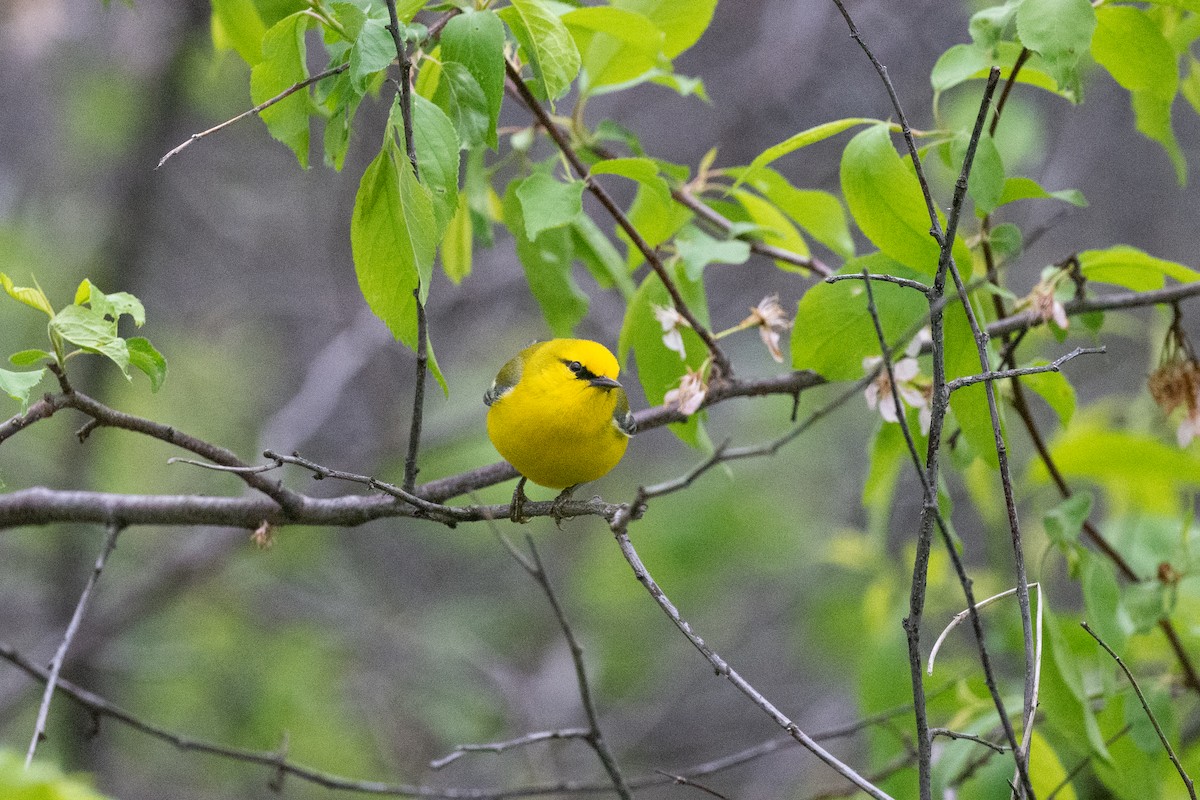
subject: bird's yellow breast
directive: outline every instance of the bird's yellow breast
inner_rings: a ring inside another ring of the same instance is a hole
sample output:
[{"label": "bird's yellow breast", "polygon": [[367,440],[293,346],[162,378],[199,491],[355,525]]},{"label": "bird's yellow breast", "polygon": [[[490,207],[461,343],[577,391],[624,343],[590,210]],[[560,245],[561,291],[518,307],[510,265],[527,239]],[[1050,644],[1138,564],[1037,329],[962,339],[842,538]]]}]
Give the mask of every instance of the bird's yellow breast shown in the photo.
[{"label": "bird's yellow breast", "polygon": [[[577,340],[556,340],[529,348],[502,371],[497,383],[507,374],[520,376],[510,388],[498,386],[487,416],[488,435],[499,453],[530,481],[549,488],[561,489],[594,480],[609,472],[623,457],[630,437],[613,420],[619,405],[627,412],[628,406],[623,389],[618,385],[597,385],[574,374],[569,365],[583,363],[598,376],[615,379],[617,361],[601,345]],[[578,345],[588,345],[604,352],[598,367],[595,352]]]}]

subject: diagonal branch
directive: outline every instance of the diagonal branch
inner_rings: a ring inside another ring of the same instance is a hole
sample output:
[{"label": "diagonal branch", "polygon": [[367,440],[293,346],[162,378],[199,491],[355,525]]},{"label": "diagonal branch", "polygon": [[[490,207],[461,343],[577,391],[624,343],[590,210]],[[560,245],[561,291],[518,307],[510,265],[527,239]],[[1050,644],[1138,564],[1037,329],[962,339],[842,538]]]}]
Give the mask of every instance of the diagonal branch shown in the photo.
[{"label": "diagonal branch", "polygon": [[630,239],[665,286],[676,309],[701,338],[712,357],[713,365],[722,377],[730,378],[733,374],[731,366],[712,333],[702,324],[689,307],[656,251],[641,235],[629,219],[599,182],[589,175],[587,167],[559,127],[554,122],[523,80],[517,67],[506,57],[505,64],[506,72],[523,103],[537,119],[539,124],[547,133],[591,192]]},{"label": "diagonal branch", "polygon": [[649,573],[633,545],[627,528],[631,520],[628,515],[620,515],[610,525],[622,553],[639,581],[676,627],[712,666],[717,675],[724,677],[802,746],[861,790],[876,800],[891,800],[891,797],[825,749],[773,704],[735,670],[697,634]]},{"label": "diagonal branch", "polygon": [[78,601],[61,642],[52,660],[46,679],[46,683],[35,724],[35,728],[26,755],[25,763],[26,769],[30,766],[38,745],[45,737],[45,729],[51,701],[69,648],[78,630],[94,589],[110,555],[116,545],[116,541],[122,529],[121,524],[109,523],[108,534]]}]

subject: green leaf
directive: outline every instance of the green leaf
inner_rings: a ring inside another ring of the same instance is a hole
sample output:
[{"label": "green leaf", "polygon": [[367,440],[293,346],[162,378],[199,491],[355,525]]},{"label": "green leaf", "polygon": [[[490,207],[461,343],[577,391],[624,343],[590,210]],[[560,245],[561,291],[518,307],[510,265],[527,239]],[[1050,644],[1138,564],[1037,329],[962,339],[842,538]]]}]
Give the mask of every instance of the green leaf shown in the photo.
[{"label": "green leaf", "polygon": [[973,42],[981,48],[991,48],[998,44],[1011,23],[1021,0],[1010,0],[1003,5],[985,8],[974,14],[970,19],[968,29]]},{"label": "green leaf", "polygon": [[629,157],[602,160],[592,165],[589,170],[592,175],[610,174],[620,176],[634,181],[655,193],[658,200],[665,205],[671,202],[671,189],[666,180],[660,175],[658,165],[652,159],[643,157]]},{"label": "green leaf", "polygon": [[764,196],[813,237],[831,250],[844,258],[853,257],[855,252],[854,241],[847,222],[845,211],[841,203],[834,195],[823,191],[798,189],[772,168],[764,167],[757,170],[748,178],[748,168],[730,168],[725,171]]},{"label": "green leaf", "polygon": [[363,95],[352,86],[351,79],[346,71],[317,83],[318,102],[327,114],[323,139],[324,161],[327,165],[339,171],[343,168],[346,154],[349,146],[352,122]]},{"label": "green leaf", "polygon": [[[690,328],[680,329],[687,358],[681,359],[679,353],[668,349],[663,342],[663,329],[654,314],[654,306],[671,307],[672,300],[664,285],[655,273],[650,273],[643,281],[627,308],[618,343],[619,362],[626,363],[631,352],[636,359],[639,381],[650,405],[662,404],[667,392],[676,387],[687,369],[698,370],[707,358],[707,350],[698,335]],[[678,263],[667,266],[684,300],[703,324],[707,319],[707,304],[702,282],[691,281]],[[693,415],[685,422],[670,425],[672,432],[687,444],[697,448],[708,440],[701,424],[704,412]]]},{"label": "green leaf", "polygon": [[[1126,721],[1130,728],[1130,740],[1145,754],[1161,758],[1163,752],[1163,745],[1147,712],[1133,697],[1127,696],[1124,708]],[[1176,712],[1175,701],[1169,689],[1147,681],[1139,683],[1152,715],[1169,741],[1179,741],[1179,721]]]},{"label": "green leaf", "polygon": [[[733,191],[733,196],[741,205],[752,222],[757,226],[756,237],[768,244],[788,250],[802,256],[810,255],[808,244],[780,209],[770,202],[753,193],[741,189]],[[775,260],[776,266],[785,271],[807,274],[808,270],[804,270],[787,262]]]},{"label": "green leaf", "polygon": [[1087,746],[1103,762],[1111,761],[1109,750],[1092,709],[1087,684],[1081,667],[1095,660],[1078,654],[1083,653],[1093,654],[1096,648],[1095,643],[1072,619],[1054,614],[1047,610],[1044,616],[1044,639],[1041,699],[1041,716],[1050,727],[1077,741],[1081,730],[1085,733]]},{"label": "green leaf", "polygon": [[434,352],[432,341],[427,334],[426,339],[426,346],[427,366],[430,372],[437,381],[445,397],[449,397],[449,391],[448,384]]},{"label": "green leaf", "polygon": [[990,242],[993,255],[997,262],[1001,263],[1015,259],[1021,254],[1023,247],[1023,238],[1020,228],[1012,223],[1003,223],[992,228],[987,235]]},{"label": "green leaf", "polygon": [[1096,11],[1097,25],[1092,46],[1093,56],[1121,86],[1130,91],[1138,130],[1149,138],[1161,144],[1175,166],[1178,181],[1182,185],[1186,178],[1186,164],[1171,125],[1171,106],[1179,85],[1178,66],[1174,50],[1150,14],[1137,8],[1126,6],[1105,6]]},{"label": "green leaf", "polygon": [[88,304],[92,310],[117,322],[122,315],[129,315],[137,327],[141,327],[145,322],[145,310],[140,300],[131,294],[124,292],[120,292],[109,295],[102,292],[87,279],[84,279],[77,289],[74,300],[75,305]]},{"label": "green leaf", "polygon": [[15,366],[29,366],[45,360],[53,361],[55,357],[53,353],[38,349],[29,349],[12,354],[8,360]]},{"label": "green leaf", "polygon": [[1134,631],[1140,634],[1145,634],[1151,631],[1161,619],[1169,614],[1168,598],[1166,588],[1162,582],[1156,579],[1151,579],[1130,584],[1125,587],[1122,594],[1124,605],[1128,612]]},{"label": "green leaf", "polygon": [[[791,339],[792,366],[796,369],[811,369],[831,381],[858,380],[864,376],[863,358],[878,356],[880,351],[877,335],[867,308],[866,290],[861,281],[847,280],[834,283],[817,283],[808,289],[799,302]],[[887,342],[894,343],[924,317],[928,310],[926,298],[918,292],[891,283],[876,281],[871,287]],[[912,279],[924,277],[907,267],[879,252],[847,261],[838,274],[859,274],[865,267],[873,274],[889,274]]]},{"label": "green leaf", "polygon": [[1145,291],[1162,288],[1167,277],[1182,283],[1189,283],[1200,279],[1200,273],[1181,264],[1154,257],[1136,248],[1125,245],[1119,245],[1103,250],[1090,250],[1079,253],[1078,257],[1081,273],[1090,281],[1119,285],[1134,291]]},{"label": "green leaf", "polygon": [[1034,797],[1048,797],[1053,792],[1059,800],[1075,800],[1076,796],[1068,781],[1068,774],[1061,761],[1044,736],[1039,731],[1034,730],[1030,739],[1029,752],[1029,775]]},{"label": "green leaf", "polygon": [[[877,124],[855,135],[844,150],[841,163],[841,185],[850,213],[864,234],[885,254],[917,271],[923,277],[933,276],[937,270],[940,249],[930,234],[930,221],[918,179],[892,146],[887,124]],[[959,238],[955,243],[953,254],[964,279],[971,271],[971,255]]]},{"label": "green leaf", "polygon": [[538,234],[529,236],[531,207],[520,198],[524,185],[540,176],[552,181],[548,176],[536,174],[524,181],[511,183],[503,200],[504,221],[514,238],[517,255],[525,271],[530,289],[542,310],[544,318],[555,337],[569,337],[578,323],[587,314],[589,299],[572,277],[573,253],[571,231],[563,223],[555,227],[534,227]]},{"label": "green leaf", "polygon": [[534,79],[532,88],[548,100],[556,100],[566,93],[582,66],[578,48],[565,25],[543,0],[511,0],[511,5],[496,12],[513,33],[533,70]]},{"label": "green leaf", "polygon": [[360,93],[365,91],[369,79],[376,73],[387,68],[397,57],[395,44],[383,21],[367,18],[350,51],[349,64],[349,71],[352,84]]},{"label": "green leaf", "polygon": [[70,305],[59,311],[50,322],[50,328],[65,340],[80,347],[85,351],[106,356],[118,366],[127,379],[129,379],[128,367],[130,363],[129,349],[125,340],[117,336],[117,324],[115,320],[110,320],[97,310],[78,305]]},{"label": "green leaf", "polygon": [[1087,207],[1087,202],[1080,190],[1072,189],[1059,190],[1051,192],[1045,189],[1034,180],[1026,177],[1017,176],[1006,179],[1003,192],[998,202],[998,206],[1025,199],[1054,199],[1069,203],[1078,207]]},{"label": "green leaf", "polygon": [[[1064,428],[1069,424],[1076,407],[1076,398],[1074,389],[1063,373],[1047,371],[1024,376],[1020,378],[1022,385],[1038,394],[1048,404],[1058,417]],[[1044,366],[1050,362],[1044,359],[1036,359],[1027,366]]]},{"label": "green leaf", "polygon": [[582,214],[582,194],[585,184],[581,181],[561,182],[544,173],[538,172],[518,183],[515,194],[520,203],[526,239],[536,240],[541,232],[568,225]]},{"label": "green leaf", "polygon": [[1078,491],[1044,514],[1043,521],[1046,532],[1052,543],[1061,547],[1076,544],[1079,540],[1083,524],[1089,518],[1093,504],[1093,495],[1087,491]]},{"label": "green leaf", "polygon": [[1119,653],[1124,650],[1127,637],[1133,630],[1133,623],[1121,603],[1121,592],[1111,562],[1087,551],[1084,558],[1080,579],[1087,619],[1090,625],[1106,643]]},{"label": "green leaf", "polygon": [[462,64],[467,69],[482,91],[486,101],[488,124],[485,143],[494,150],[497,146],[496,126],[503,96],[505,71],[503,50],[504,46],[504,27],[499,18],[490,10],[469,10],[451,19],[443,29],[440,39],[443,61]]},{"label": "green leaf", "polygon": [[212,0],[212,18],[213,40],[218,50],[230,47],[238,52],[239,56],[248,64],[252,66],[259,62],[262,56],[262,41],[267,29],[257,9],[253,0]]},{"label": "green leaf", "polygon": [[1089,0],[1023,0],[1017,10],[1016,19],[1018,34],[1023,45],[1041,55],[1060,87],[1077,99],[1079,95],[1079,59],[1088,51],[1096,25],[1096,13]]},{"label": "green leaf", "polygon": [[472,224],[468,197],[463,194],[459,196],[457,209],[449,224],[442,240],[440,252],[443,271],[456,285],[472,272],[473,242]]},{"label": "green leaf", "polygon": [[442,66],[443,79],[439,83],[433,99],[452,121],[458,135],[460,149],[478,148],[494,142],[496,138],[495,123],[491,118],[486,95],[470,71],[459,62],[443,61]]},{"label": "green leaf", "polygon": [[1180,91],[1196,113],[1200,115],[1200,60],[1189,54],[1188,59],[1189,65],[1187,75],[1181,82]]},{"label": "green leaf", "polygon": [[[1051,454],[1064,477],[1098,482],[1107,492],[1110,501],[1121,507],[1130,504],[1141,507],[1143,513],[1157,510],[1173,513],[1180,491],[1195,491],[1200,485],[1200,460],[1176,447],[1173,438],[1169,445],[1151,436],[1112,428],[1112,422],[1097,412],[1087,416],[1079,414],[1073,424],[1050,444]],[[1031,468],[1030,477],[1041,484],[1049,479],[1043,465],[1035,461]]]},{"label": "green leaf", "polygon": [[705,267],[713,263],[742,264],[748,260],[750,252],[750,243],[738,240],[719,240],[690,225],[683,228],[677,235],[675,241],[676,248],[686,274],[690,280],[700,282]]},{"label": "green leaf", "polygon": [[[664,200],[659,192],[640,184],[626,216],[641,236],[650,247],[656,247],[674,236],[692,217],[692,212],[685,207],[670,200]],[[618,237],[627,244],[626,262],[630,272],[643,261],[643,256],[622,229],[618,229]]]},{"label": "green leaf", "polygon": [[[310,77],[306,64],[305,32],[314,19],[305,13],[297,12],[282,19],[269,29],[262,40],[262,59],[251,69],[251,100],[257,105],[275,97]],[[303,168],[308,167],[309,129],[309,116],[312,106],[308,90],[301,90],[263,110],[259,115],[274,138],[290,148]]]},{"label": "green leaf", "polygon": [[[458,135],[453,124],[443,111],[430,101],[417,95],[412,95],[413,135],[421,183],[428,191],[431,198],[436,226],[436,237],[440,238],[458,208],[458,192],[459,158]],[[392,118],[395,125],[401,125],[398,99],[393,107]]]},{"label": "green leaf", "polygon": [[710,24],[718,0],[689,0],[685,4],[675,0],[613,0],[613,6],[639,13],[649,19],[665,36],[662,47],[666,56],[673,59],[696,43]]},{"label": "green leaf", "polygon": [[487,248],[493,244],[492,223],[501,215],[498,210],[499,202],[491,186],[488,172],[484,164],[483,151],[478,148],[467,152],[466,166],[464,170],[463,191],[467,199],[474,236]]},{"label": "green leaf", "polygon": [[570,223],[575,253],[583,262],[599,285],[605,288],[615,285],[626,299],[631,298],[636,291],[636,287],[629,274],[623,259],[610,240],[588,215],[582,214]]},{"label": "green leaf", "polygon": [[0,368],[0,390],[21,404],[22,411],[28,407],[30,393],[40,382],[47,372],[45,368],[34,371],[15,372]]},{"label": "green leaf", "polygon": [[[963,44],[953,46],[941,56],[931,72],[931,83],[934,89],[934,108],[938,107],[940,94],[968,80],[983,80],[988,78],[992,65],[1000,66],[1000,79],[1006,81],[1013,79],[1013,68],[1023,49],[1018,42],[1000,41],[994,45],[978,46]],[[1022,68],[1015,76],[1015,82],[1050,92],[1071,100],[1076,100],[1076,87],[1062,87],[1049,72],[1049,68],[1043,58],[1035,53],[1026,53]]]},{"label": "green leaf", "polygon": [[581,7],[565,14],[561,19],[573,36],[580,53],[585,77],[582,92],[587,94],[597,87],[627,83],[646,74],[666,58],[662,51],[666,37],[648,18],[636,12],[610,6]]},{"label": "green leaf", "polygon": [[939,57],[930,73],[930,81],[935,94],[939,94],[974,77],[991,66],[992,60],[990,50],[971,44],[960,43],[952,46]]},{"label": "green leaf", "polygon": [[164,381],[167,373],[167,364],[165,359],[159,351],[144,337],[134,337],[126,340],[130,365],[145,373],[150,380],[152,392],[157,392]]},{"label": "green leaf", "polygon": [[1173,97],[1178,87],[1178,68],[1173,50],[1157,24],[1149,13],[1134,7],[1108,5],[1096,10],[1097,25],[1092,44],[1092,54],[1096,61],[1108,71],[1120,86],[1130,91],[1144,91],[1164,97]]},{"label": "green leaf", "polygon": [[396,338],[415,350],[417,341],[417,320],[415,290],[427,293],[437,241],[437,226],[432,198],[414,176],[409,161],[389,133],[380,152],[367,168],[360,182],[351,219],[351,247],[360,288],[372,311],[385,322]]},{"label": "green leaf", "polygon": [[4,273],[0,272],[0,283],[8,295],[14,299],[30,307],[43,312],[53,319],[55,313],[48,299],[40,287],[21,287],[15,286],[9,276]]},{"label": "green leaf", "polygon": [[752,181],[756,176],[757,171],[785,155],[807,146],[827,139],[855,126],[878,123],[878,120],[867,118],[847,118],[821,124],[798,133],[764,151],[754,159],[739,179],[735,186],[744,181]]}]

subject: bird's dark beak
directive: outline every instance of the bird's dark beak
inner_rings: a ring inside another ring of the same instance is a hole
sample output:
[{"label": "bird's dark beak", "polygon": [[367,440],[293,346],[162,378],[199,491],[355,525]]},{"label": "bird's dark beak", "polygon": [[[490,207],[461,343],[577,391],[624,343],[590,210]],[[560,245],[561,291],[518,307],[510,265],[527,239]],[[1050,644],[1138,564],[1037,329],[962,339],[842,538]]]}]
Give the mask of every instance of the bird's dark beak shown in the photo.
[{"label": "bird's dark beak", "polygon": [[622,388],[620,383],[614,379],[604,376],[598,376],[589,380],[590,385],[597,388],[607,389],[618,388]]}]

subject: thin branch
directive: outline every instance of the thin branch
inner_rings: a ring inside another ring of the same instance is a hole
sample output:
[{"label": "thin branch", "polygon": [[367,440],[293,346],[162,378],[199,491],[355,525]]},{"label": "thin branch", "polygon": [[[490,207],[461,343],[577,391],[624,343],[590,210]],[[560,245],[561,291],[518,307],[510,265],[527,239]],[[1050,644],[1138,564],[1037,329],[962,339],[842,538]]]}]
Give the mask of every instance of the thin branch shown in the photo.
[{"label": "thin branch", "polygon": [[714,797],[720,798],[722,800],[729,800],[726,796],[685,776],[672,774],[662,770],[656,770],[656,772],[670,779],[673,784],[678,785],[690,786]]},{"label": "thin branch", "polygon": [[[1099,296],[1072,300],[1063,304],[1068,317],[1096,311],[1121,310],[1163,304],[1169,304],[1200,295],[1200,281],[1170,286],[1160,289],[1140,292],[1115,293]],[[1045,320],[1033,310],[1026,310],[988,324],[986,331],[989,337],[996,337],[1045,324]]]},{"label": "thin branch", "polygon": [[260,473],[274,470],[280,468],[284,462],[280,459],[270,464],[240,467],[215,464],[179,457],[171,457],[165,462],[169,465],[180,463],[215,471],[246,474]]},{"label": "thin branch", "polygon": [[610,779],[614,790],[622,800],[633,800],[628,784],[603,736],[583,657],[583,650],[576,637],[550,581],[532,536],[526,534],[526,541],[531,557],[529,561],[517,559],[542,590],[551,606],[564,638],[567,642],[575,672],[580,699],[588,724],[588,730],[584,738],[593,749]]},{"label": "thin branch", "polygon": [[[922,486],[923,496],[922,514],[933,519],[938,528],[954,567],[967,604],[964,614],[970,617],[985,681],[1011,750],[1015,753],[1019,752],[1017,740],[1000,691],[987,647],[978,605],[975,600],[972,583],[967,573],[956,543],[941,512],[931,476],[923,466],[905,414],[898,413],[897,418],[916,474]],[[882,368],[886,369],[893,400],[899,413],[903,407],[892,364],[892,349],[888,345],[874,298],[872,286],[865,269],[863,275],[866,292],[868,313],[872,320],[881,353]],[[932,408],[930,440],[933,454],[934,429],[940,432],[948,401],[948,393],[938,395],[945,398],[940,407]],[[919,656],[919,648],[911,648],[910,653],[910,669],[914,668],[912,661],[913,655]],[[931,666],[939,643],[935,643],[930,659]],[[913,608],[910,596],[910,613]],[[915,666],[919,671],[919,659]]]},{"label": "thin branch", "polygon": [[1191,800],[1198,800],[1192,780],[1180,762],[1176,754],[1149,705],[1137,681],[1131,671],[1125,663],[1117,654],[1085,621],[1081,621],[1080,626],[1091,635],[1097,642],[1116,662],[1128,679],[1168,756],[1178,773],[1186,788]]},{"label": "thin branch", "polygon": [[[418,471],[417,464],[422,428],[425,388],[428,371],[428,336],[426,311],[421,296],[422,287],[418,286],[413,292],[417,313],[417,335],[413,403],[403,482],[404,492],[413,492]],[[411,90],[412,59],[409,49],[401,36],[399,19],[395,0],[386,0],[390,23],[386,27],[392,38],[400,67],[400,78],[398,82],[398,95],[406,150],[415,178],[421,180],[413,128]]]},{"label": "thin branch", "polygon": [[[72,390],[55,395],[47,395],[40,403],[46,407],[38,412],[40,419],[47,418],[60,409],[71,408],[86,414],[100,426],[117,428],[146,435],[189,451],[219,465],[238,468],[237,474],[249,486],[267,496],[285,510],[295,509],[305,501],[302,496],[283,487],[281,483],[264,478],[255,472],[241,471],[248,465],[227,449],[182,432],[173,427],[115,410],[80,392]],[[18,425],[11,427],[7,424],[0,426],[0,443],[28,425]]]},{"label": "thin branch", "polygon": [[51,662],[42,698],[37,715],[34,731],[27,752],[25,762],[26,769],[30,766],[38,745],[45,737],[45,729],[51,702],[67,652],[78,630],[94,589],[109,557],[116,545],[116,541],[123,527],[117,524],[109,524],[107,536],[79,598],[62,640]]},{"label": "thin branch", "polygon": [[[818,273],[823,276],[832,275],[832,270],[819,259],[813,256],[804,256],[794,252],[756,240],[750,240],[748,243],[752,252]],[[710,223],[728,235],[733,229],[734,225],[731,221],[698,198],[684,187],[672,189],[671,196],[675,201],[691,210],[699,217]],[[605,156],[612,157],[610,153]]]},{"label": "thin branch", "polygon": [[337,66],[332,67],[293,85],[279,94],[230,119],[204,131],[193,134],[186,140],[165,154],[154,168],[159,169],[171,158],[176,155],[196,141],[218,132],[245,118],[256,115],[294,94],[324,79],[345,71],[350,66],[348,61]]},{"label": "thin branch", "polygon": [[579,728],[568,728],[535,732],[516,738],[499,742],[482,744],[467,744],[457,745],[451,752],[446,755],[431,761],[429,765],[431,769],[439,770],[459,759],[464,755],[471,752],[482,752],[501,753],[507,750],[532,744],[551,740],[586,739],[590,734],[589,729]]},{"label": "thin branch", "polygon": [[936,737],[940,736],[957,740],[965,740],[974,742],[985,746],[997,753],[1003,754],[1009,750],[1006,746],[1000,745],[978,736],[941,727],[930,728],[930,733],[931,737]]},{"label": "thin branch", "polygon": [[1050,372],[1059,372],[1063,364],[1081,355],[1106,353],[1106,348],[1102,346],[1088,348],[1078,347],[1074,350],[1061,356],[1048,364],[1039,366],[1002,370],[993,370],[983,374],[966,376],[949,381],[946,385],[946,391],[951,392],[975,384]]},{"label": "thin branch", "polygon": [[701,338],[712,357],[714,367],[722,377],[728,378],[733,376],[731,365],[711,332],[702,324],[689,307],[656,251],[649,245],[629,219],[599,182],[589,175],[589,170],[569,141],[529,89],[516,66],[506,57],[505,64],[507,76],[515,87],[522,102],[530,111],[566,158],[585,185],[627,235],[665,286],[675,308]]},{"label": "thin branch", "polygon": [[826,750],[775,706],[736,671],[697,634],[654,580],[641,560],[631,541],[628,531],[629,517],[620,516],[610,525],[622,553],[639,581],[676,627],[712,666],[717,675],[724,677],[806,749],[861,790],[877,800],[891,800],[890,796]]},{"label": "thin branch", "polygon": [[825,279],[826,283],[834,283],[849,280],[877,281],[891,283],[902,287],[914,289],[928,297],[932,291],[930,286],[919,281],[888,274],[880,274],[870,273],[865,270],[861,273],[851,273],[832,275]]}]

